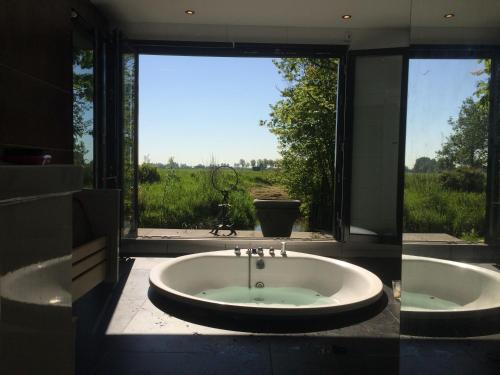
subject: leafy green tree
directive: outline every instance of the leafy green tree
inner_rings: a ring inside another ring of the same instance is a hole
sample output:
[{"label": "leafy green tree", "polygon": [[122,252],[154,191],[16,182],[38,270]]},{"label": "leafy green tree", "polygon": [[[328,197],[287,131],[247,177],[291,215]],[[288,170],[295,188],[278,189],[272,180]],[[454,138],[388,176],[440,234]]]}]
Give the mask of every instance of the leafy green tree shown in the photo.
[{"label": "leafy green tree", "polygon": [[422,173],[426,173],[435,172],[437,169],[437,161],[428,157],[421,157],[417,159],[416,160],[413,168],[413,172]]},{"label": "leafy green tree", "polygon": [[309,218],[311,226],[316,227],[331,228],[333,214],[335,135],[336,121],[337,81],[338,60],[331,58],[283,58],[273,62],[287,84],[281,91],[281,99],[271,106],[270,119],[261,122],[261,126],[267,126],[270,131],[277,136],[282,158],[279,163],[282,181],[291,195],[303,202],[302,209]]},{"label": "leafy green tree", "polygon": [[73,55],[73,153],[74,164],[83,167],[83,183],[85,187],[92,187],[93,183],[93,171],[92,155],[89,155],[90,151],[86,146],[83,138],[88,135],[93,135],[93,99],[94,95],[93,74],[93,50],[75,48]]},{"label": "leafy green tree", "polygon": [[175,169],[179,168],[179,164],[176,162],[175,161],[173,156],[171,156],[168,160],[167,165],[166,165],[168,168]]},{"label": "leafy green tree", "polygon": [[452,133],[448,137],[437,154],[439,169],[443,170],[452,169],[458,167],[465,167],[485,169],[487,165],[488,145],[489,101],[489,80],[491,69],[491,60],[482,60],[484,68],[472,73],[479,76],[485,75],[487,79],[483,79],[478,82],[474,95],[465,99],[463,102],[457,119],[450,118],[448,122],[452,127]]},{"label": "leafy green tree", "polygon": [[482,105],[480,101],[474,101],[472,97],[468,97],[463,102],[457,120],[449,119],[449,123],[452,127],[452,132],[443,145],[441,150],[437,152],[437,156],[441,164],[454,167],[463,166],[474,168],[486,168],[487,161],[488,137],[488,123],[489,119],[488,108]]},{"label": "leafy green tree", "polygon": [[137,225],[133,211],[138,202],[135,202],[135,171],[137,167],[135,161],[135,143],[137,135],[135,129],[135,115],[137,110],[136,105],[135,76],[136,60],[134,54],[130,53],[122,54],[122,75],[123,82],[122,91],[122,121],[123,125],[122,134],[122,154],[123,162],[122,177],[123,212],[123,221],[124,233],[128,234],[130,229]]}]

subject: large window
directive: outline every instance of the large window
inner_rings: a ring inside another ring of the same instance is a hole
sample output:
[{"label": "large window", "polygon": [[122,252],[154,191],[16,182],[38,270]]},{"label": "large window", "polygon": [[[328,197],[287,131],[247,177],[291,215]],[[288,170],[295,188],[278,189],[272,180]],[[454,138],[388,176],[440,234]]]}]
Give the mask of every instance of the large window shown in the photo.
[{"label": "large window", "polygon": [[238,184],[229,194],[228,219],[241,237],[261,237],[263,228],[254,199],[275,200],[300,200],[300,209],[293,226],[292,237],[320,239],[332,238],[334,194],[335,144],[338,58],[261,58],[140,55],[139,68],[139,190],[138,213],[140,227],[139,234],[195,237],[212,235],[208,232],[221,222],[223,195],[213,185],[213,172],[216,167],[231,166],[238,176]]}]

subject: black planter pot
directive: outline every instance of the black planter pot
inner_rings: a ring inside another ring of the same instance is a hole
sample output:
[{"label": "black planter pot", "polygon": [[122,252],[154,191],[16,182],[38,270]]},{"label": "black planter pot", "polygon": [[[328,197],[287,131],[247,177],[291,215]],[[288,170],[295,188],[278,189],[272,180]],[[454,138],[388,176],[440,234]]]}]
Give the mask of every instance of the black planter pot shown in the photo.
[{"label": "black planter pot", "polygon": [[260,223],[262,232],[265,237],[290,237],[292,232],[293,225],[299,214],[300,200],[267,200],[255,199],[253,203],[256,210],[257,217]]}]

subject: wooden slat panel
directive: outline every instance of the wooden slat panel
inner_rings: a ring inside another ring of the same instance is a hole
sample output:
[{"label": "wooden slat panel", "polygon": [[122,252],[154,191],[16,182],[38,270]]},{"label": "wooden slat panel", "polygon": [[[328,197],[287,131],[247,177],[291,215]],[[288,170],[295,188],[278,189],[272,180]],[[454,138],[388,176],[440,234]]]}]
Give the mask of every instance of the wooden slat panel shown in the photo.
[{"label": "wooden slat panel", "polygon": [[96,239],[73,249],[72,262],[73,264],[94,253],[106,247],[106,237],[104,236]]},{"label": "wooden slat panel", "polygon": [[103,249],[91,255],[72,265],[72,278],[74,279],[79,275],[85,272],[106,259],[106,249]]},{"label": "wooden slat panel", "polygon": [[92,289],[101,282],[104,281],[106,274],[106,262],[102,262],[90,270],[84,273],[75,279],[72,284],[72,291],[73,301],[75,301]]}]

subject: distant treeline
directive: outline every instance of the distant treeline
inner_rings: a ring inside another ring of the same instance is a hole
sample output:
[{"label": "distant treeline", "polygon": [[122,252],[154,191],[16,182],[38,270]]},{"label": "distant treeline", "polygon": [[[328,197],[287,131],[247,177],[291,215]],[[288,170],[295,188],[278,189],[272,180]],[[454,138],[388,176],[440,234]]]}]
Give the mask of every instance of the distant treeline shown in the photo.
[{"label": "distant treeline", "polygon": [[[174,157],[170,157],[167,163],[152,163],[148,155],[147,154],[144,158],[143,164],[147,164],[152,165],[158,168],[183,169],[190,168],[197,169],[210,168],[216,166],[231,166],[230,164],[224,163],[220,163],[218,164],[212,161],[207,165],[204,164],[190,165],[183,163],[179,163],[175,161]],[[231,167],[238,168],[251,168],[254,170],[258,170],[269,169],[278,167],[279,161],[277,160],[268,159],[264,158],[265,159],[254,159],[247,161],[244,159],[240,159],[238,163],[234,163]]]}]

